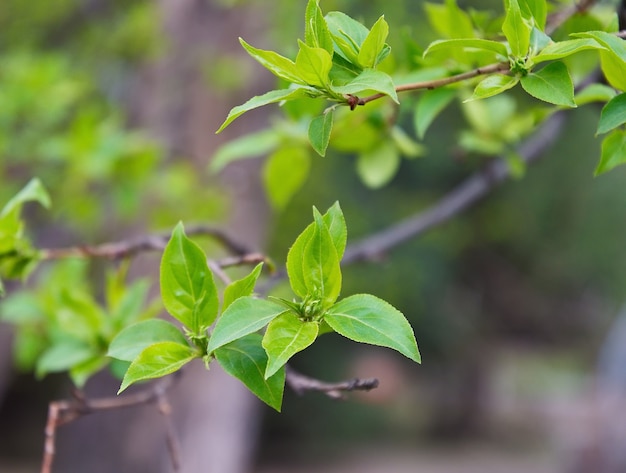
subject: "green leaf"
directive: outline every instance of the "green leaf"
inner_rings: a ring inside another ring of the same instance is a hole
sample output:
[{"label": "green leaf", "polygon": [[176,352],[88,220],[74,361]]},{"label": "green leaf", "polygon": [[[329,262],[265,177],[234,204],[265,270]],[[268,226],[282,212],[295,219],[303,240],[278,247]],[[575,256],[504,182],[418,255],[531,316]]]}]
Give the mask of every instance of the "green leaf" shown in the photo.
[{"label": "green leaf", "polygon": [[131,325],[121,330],[111,342],[108,349],[107,356],[121,360],[128,361],[132,361],[146,348],[156,343],[168,341],[177,343],[183,345],[188,345],[186,338],[178,328],[172,324],[162,319],[149,319]]},{"label": "green leaf", "polygon": [[609,51],[624,62],[626,62],[626,45],[624,40],[613,34],[602,31],[586,31],[588,32],[583,32],[572,34],[572,36],[580,38],[592,38]]},{"label": "green leaf", "polygon": [[626,130],[615,130],[605,137],[602,143],[601,154],[601,158],[595,171],[595,175],[597,176],[611,170],[617,166],[626,163]]},{"label": "green leaf", "polygon": [[309,0],[305,13],[305,40],[306,44],[312,47],[321,48],[325,50],[332,55],[333,51],[334,45],[328,26],[319,6],[319,0]]},{"label": "green leaf", "polygon": [[575,108],[576,104],[574,100],[574,89],[572,81],[566,66],[561,62],[555,62],[549,64],[535,73],[530,73],[526,76],[521,78],[521,84],[524,90],[530,95],[540,100],[557,105],[565,106]]},{"label": "green leaf", "polygon": [[205,254],[200,247],[186,237],[181,222],[175,228],[162,256],[160,270],[161,295],[166,309],[170,314],[184,325],[195,335],[201,335],[213,322],[217,316],[218,306],[218,300],[217,291],[212,274],[208,267]]},{"label": "green leaf", "polygon": [[369,151],[359,155],[357,163],[357,172],[364,184],[370,188],[375,189],[379,188],[389,183],[396,174],[400,165],[400,157],[396,146],[391,142],[387,141],[383,141],[379,146]]},{"label": "green leaf", "polygon": [[600,51],[601,65],[602,70],[610,85],[622,91],[626,91],[626,42],[615,35],[602,31],[588,31],[586,32],[572,34],[572,36],[583,38],[592,38],[607,49]]},{"label": "green leaf", "polygon": [[311,122],[308,129],[308,136],[312,147],[321,157],[325,156],[326,151],[330,138],[333,122],[333,115],[332,111],[328,111],[319,116],[315,117]]},{"label": "green leaf", "polygon": [[358,64],[364,68],[374,68],[377,64],[379,56],[384,47],[389,31],[388,25],[383,16],[381,16],[372,27],[362,44],[357,58]]},{"label": "green leaf", "polygon": [[70,378],[76,387],[83,388],[89,378],[104,368],[110,361],[99,354],[97,354],[86,360],[71,367],[69,373]]},{"label": "green leaf", "polygon": [[250,55],[271,72],[278,77],[290,82],[303,85],[306,83],[300,75],[297,65],[289,59],[284,57],[273,51],[262,50],[254,47],[245,42],[241,37],[239,40],[242,45]]},{"label": "green leaf", "polygon": [[279,146],[281,139],[280,135],[273,129],[267,129],[259,132],[248,134],[230,141],[218,148],[211,160],[209,167],[211,171],[216,173],[232,162],[244,159],[255,158],[271,152]]},{"label": "green leaf", "polygon": [[358,56],[361,45],[369,33],[369,30],[363,25],[342,12],[329,12],[325,17],[327,24],[335,45],[335,52],[352,64],[358,65]]},{"label": "green leaf", "polygon": [[472,96],[468,99],[463,102],[479,99],[482,99],[494,96],[504,92],[515,86],[521,80],[517,77],[501,74],[494,74],[487,77],[477,84]]},{"label": "green leaf", "polygon": [[278,150],[269,157],[264,165],[262,175],[265,188],[269,199],[274,208],[281,210],[287,205],[293,196],[302,186],[308,177],[311,163],[310,151],[301,146],[294,146],[292,147],[284,147]]},{"label": "green leaf", "polygon": [[505,58],[508,56],[508,51],[505,44],[499,42],[477,38],[464,38],[461,39],[437,40],[431,43],[423,54],[424,57],[431,53],[452,48],[469,49],[475,49],[489,51],[493,52]]},{"label": "green leaf", "polygon": [[33,201],[37,202],[46,208],[50,208],[51,202],[49,195],[41,182],[38,178],[33,178],[12,198],[7,202],[0,213],[0,219],[17,210],[19,213],[19,210],[24,203]]},{"label": "green leaf", "polygon": [[268,357],[261,344],[262,337],[257,334],[251,334],[221,347],[215,352],[216,359],[227,373],[243,382],[252,393],[275,410],[280,411],[281,407],[285,381],[285,370],[281,369],[266,380],[265,375]]},{"label": "green leaf", "polygon": [[304,231],[298,236],[288,252],[286,265],[289,281],[292,289],[295,294],[302,298],[306,298],[308,291],[304,276],[304,269],[303,265],[305,248],[313,236],[315,231],[315,225],[312,223],[306,227]]},{"label": "green leaf", "polygon": [[509,43],[513,56],[517,58],[524,58],[527,54],[529,49],[532,26],[523,16],[517,0],[508,0],[508,4],[505,19],[502,26],[502,30]]},{"label": "green leaf", "polygon": [[163,377],[169,374],[173,373],[192,360],[199,357],[199,353],[188,345],[182,345],[178,343],[169,341],[154,344],[144,349],[139,355],[130,365],[122,381],[118,394],[125,390],[127,387],[139,381]]},{"label": "green leaf", "polygon": [[263,267],[263,263],[259,263],[248,275],[241,279],[231,282],[225,289],[223,299],[222,312],[224,312],[233,302],[241,297],[250,296],[252,295],[257,281]]},{"label": "green leaf", "polygon": [[425,92],[421,95],[415,108],[414,121],[418,138],[423,139],[427,130],[436,117],[449,105],[456,95],[456,91],[452,89],[440,88]]},{"label": "green leaf", "polygon": [[626,123],[626,93],[619,94],[611,100],[603,107],[597,130],[596,135],[606,133]]},{"label": "green leaf", "polygon": [[256,298],[249,296],[245,296],[237,299],[229,305],[218,320],[209,340],[207,351],[209,353],[224,345],[251,333],[258,331],[266,325],[273,319],[287,310],[281,305],[271,301]]},{"label": "green leaf", "polygon": [[269,324],[262,341],[262,345],[266,352],[269,359],[264,376],[267,379],[282,367],[295,354],[303,350],[312,344],[315,340],[318,334],[319,324],[316,322],[302,322],[293,312],[289,311],[277,317]]},{"label": "green leaf", "polygon": [[329,75],[332,65],[332,58],[329,52],[322,48],[316,48],[309,46],[300,40],[298,43],[300,48],[295,63],[298,73],[305,83],[312,86],[322,88],[328,88],[329,80]]},{"label": "green leaf", "polygon": [[342,300],[329,309],[324,319],[336,332],[354,341],[387,347],[396,350],[411,359],[419,363],[421,359],[413,331],[410,325],[402,313],[388,303],[369,294],[357,294]]},{"label": "green leaf", "polygon": [[93,347],[79,340],[68,338],[55,343],[42,353],[37,361],[36,370],[36,376],[40,378],[49,373],[66,371],[74,366],[92,358],[96,353]]},{"label": "green leaf", "polygon": [[546,0],[520,0],[520,8],[525,12],[524,16],[528,18],[533,17],[537,25],[542,31],[545,29],[547,16],[547,4]]},{"label": "green leaf", "polygon": [[392,78],[387,74],[383,72],[370,69],[366,69],[350,82],[342,86],[333,86],[332,90],[339,94],[345,94],[358,95],[366,91],[372,91],[381,93],[390,96],[397,104],[399,102]]},{"label": "green leaf", "polygon": [[231,123],[241,115],[251,110],[270,104],[283,101],[299,99],[307,96],[311,92],[301,88],[290,88],[288,89],[274,90],[266,93],[260,96],[255,96],[243,104],[235,107],[230,111],[226,119],[216,132],[216,134],[222,131]]},{"label": "green leaf", "polygon": [[459,8],[455,0],[446,0],[445,5],[437,4],[425,3],[424,6],[430,24],[440,36],[447,38],[470,38],[475,36],[471,19],[466,12]]},{"label": "green leaf", "polygon": [[575,100],[578,106],[581,106],[589,103],[598,102],[608,102],[617,95],[615,89],[604,84],[593,83],[586,87],[575,96]]},{"label": "green leaf", "polygon": [[340,207],[339,202],[335,202],[327,211],[323,216],[324,223],[328,229],[332,239],[339,261],[342,259],[345,249],[347,241],[347,228],[344,216]]},{"label": "green leaf", "polygon": [[536,64],[547,61],[557,60],[577,53],[581,51],[593,49],[606,49],[594,40],[589,38],[579,38],[576,39],[552,43],[542,49],[540,53],[532,58],[533,62]]}]

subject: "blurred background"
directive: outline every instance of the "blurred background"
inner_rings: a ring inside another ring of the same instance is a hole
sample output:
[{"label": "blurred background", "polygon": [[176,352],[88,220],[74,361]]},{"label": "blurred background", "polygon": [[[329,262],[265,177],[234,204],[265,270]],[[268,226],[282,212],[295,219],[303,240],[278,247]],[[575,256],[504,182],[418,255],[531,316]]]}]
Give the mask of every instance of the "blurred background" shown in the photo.
[{"label": "blurred background", "polygon": [[[626,472],[624,389],[626,385],[626,314],[622,308],[626,283],[626,174],[620,169],[593,179],[600,144],[594,135],[599,108],[583,107],[570,113],[565,130],[543,159],[461,216],[381,256],[380,260],[345,267],[343,295],[367,291],[391,302],[407,316],[414,327],[423,361],[419,367],[392,351],[356,344],[329,334],[292,361],[296,370],[327,381],[377,376],[380,388],[339,402],[315,393],[300,397],[286,389],[282,414],[275,413],[216,368],[207,374],[200,365],[187,370],[173,394],[174,417],[184,450],[184,471],[276,473],[326,471],[463,473],[482,472]],[[282,266],[290,243],[309,221],[311,204],[323,210],[339,199],[347,220],[351,242],[426,208],[487,161],[461,151],[456,142],[467,123],[455,102],[435,122],[423,141],[427,157],[401,160],[396,176],[379,190],[363,185],[350,152],[332,151],[326,158],[314,157],[305,185],[279,210],[269,204],[261,182],[263,159],[235,162],[216,175],[206,168],[217,149],[230,140],[266,127],[280,114],[275,107],[249,113],[219,135],[214,134],[230,108],[275,86],[274,78],[245,54],[238,42],[239,35],[256,46],[290,55],[303,35],[304,0],[3,0],[0,4],[0,203],[8,200],[31,176],[39,176],[52,194],[52,212],[28,208],[33,240],[45,247],[93,244],[171,228],[178,222],[220,222],[250,247],[265,251]],[[143,407],[137,410],[98,414],[59,429],[55,472],[169,472],[162,421],[155,409]],[[28,354],[13,351],[15,332],[10,324],[0,324],[0,472],[38,471],[48,401],[68,395],[70,381],[63,375],[34,380]],[[397,64],[407,54],[406,37],[425,47],[437,35],[426,27],[421,1],[322,0],[323,11],[341,10],[371,25],[383,12],[392,29],[389,41]],[[159,255],[142,255],[133,264],[133,275],[151,276],[156,292]],[[118,382],[103,372],[87,384],[89,396],[114,395]],[[502,11],[500,3],[482,0],[459,4]],[[410,116],[397,119],[411,130]],[[7,292],[18,292],[21,285],[11,284]]]}]

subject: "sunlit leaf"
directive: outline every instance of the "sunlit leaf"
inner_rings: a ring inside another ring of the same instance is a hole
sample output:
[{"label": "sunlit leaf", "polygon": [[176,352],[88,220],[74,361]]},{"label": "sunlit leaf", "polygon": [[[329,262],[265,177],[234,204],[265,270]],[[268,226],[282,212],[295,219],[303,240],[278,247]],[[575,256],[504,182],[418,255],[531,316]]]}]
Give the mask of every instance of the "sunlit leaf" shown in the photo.
[{"label": "sunlit leaf", "polygon": [[328,146],[332,129],[333,121],[333,115],[332,110],[312,119],[308,129],[308,135],[312,148],[321,156],[325,156],[326,150]]},{"label": "sunlit leaf", "polygon": [[532,58],[534,63],[539,63],[563,58],[577,53],[581,51],[593,49],[605,49],[604,47],[594,40],[589,38],[580,38],[578,39],[568,40],[549,44],[549,45],[542,49],[540,53]]},{"label": "sunlit leaf", "polygon": [[443,50],[456,48],[465,49],[474,49],[490,51],[506,58],[508,54],[508,52],[505,44],[499,42],[477,38],[465,38],[461,39],[437,40],[430,44],[424,53],[424,57],[431,53]]},{"label": "sunlit leaf", "polygon": [[468,99],[466,101],[486,98],[494,96],[504,92],[515,86],[519,82],[519,78],[513,76],[501,74],[494,74],[487,77],[477,84],[472,96]]},{"label": "sunlit leaf", "polygon": [[263,267],[263,263],[259,263],[248,275],[241,279],[232,282],[225,288],[223,297],[222,312],[223,312],[237,299],[241,297],[250,296],[253,294],[255,285]]},{"label": "sunlit leaf", "polygon": [[324,49],[331,54],[333,53],[334,44],[326,21],[319,6],[319,0],[309,0],[305,13],[305,40],[306,44],[312,47],[320,48]]},{"label": "sunlit leaf", "polygon": [[381,16],[372,27],[362,44],[358,56],[358,63],[364,68],[374,68],[377,64],[379,56],[384,47],[389,31],[388,25],[383,16]]},{"label": "sunlit leaf", "polygon": [[332,87],[333,91],[340,94],[345,94],[358,95],[366,91],[378,92],[390,96],[397,104],[399,102],[392,78],[387,74],[383,72],[370,69],[366,69],[350,82],[342,86],[336,86]]},{"label": "sunlit leaf", "polygon": [[523,16],[517,0],[508,0],[508,4],[505,19],[502,26],[502,30],[509,43],[513,56],[520,58],[526,57],[529,49],[532,26]]},{"label": "sunlit leaf", "polygon": [[110,343],[107,356],[126,361],[133,361],[145,348],[159,342],[169,341],[184,345],[188,344],[186,339],[181,330],[169,322],[161,319],[150,319],[133,324],[122,330]]},{"label": "sunlit leaf", "polygon": [[296,64],[291,60],[280,55],[274,51],[262,50],[254,47],[250,45],[241,38],[238,39],[247,52],[262,65],[278,77],[290,82],[303,85],[306,83],[300,75]]},{"label": "sunlit leaf", "polygon": [[619,94],[611,100],[603,107],[596,134],[603,134],[626,123],[626,93]]},{"label": "sunlit leaf", "polygon": [[552,104],[570,107],[577,107],[574,98],[574,87],[570,76],[566,66],[561,62],[555,62],[549,64],[537,72],[530,73],[521,79],[521,84],[524,90],[530,95],[536,98]]},{"label": "sunlit leaf", "polygon": [[306,84],[317,87],[326,88],[329,83],[329,75],[332,65],[332,58],[329,52],[322,48],[314,48],[301,41],[298,42],[300,49],[296,58],[295,64],[299,75]]}]

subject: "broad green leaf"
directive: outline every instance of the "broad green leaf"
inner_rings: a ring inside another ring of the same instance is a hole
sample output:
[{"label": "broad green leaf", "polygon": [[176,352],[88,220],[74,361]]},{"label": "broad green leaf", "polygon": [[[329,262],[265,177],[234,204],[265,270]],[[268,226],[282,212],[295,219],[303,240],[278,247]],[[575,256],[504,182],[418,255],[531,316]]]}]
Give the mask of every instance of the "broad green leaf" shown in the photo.
[{"label": "broad green leaf", "polygon": [[321,48],[325,50],[332,55],[334,46],[333,40],[319,5],[319,0],[309,0],[305,13],[305,40],[306,44],[312,47]]},{"label": "broad green leaf", "polygon": [[243,382],[250,391],[275,410],[280,411],[281,407],[285,381],[285,369],[280,369],[272,376],[265,380],[265,375],[267,364],[267,355],[261,344],[263,338],[258,334],[250,334],[221,347],[215,352],[216,359],[227,373]]},{"label": "broad green leaf", "polygon": [[332,111],[328,111],[319,116],[315,117],[311,122],[308,129],[308,136],[312,147],[321,157],[325,156],[326,151],[330,138],[333,122],[333,115]]},{"label": "broad green leaf", "polygon": [[122,381],[118,394],[125,390],[127,387],[139,381],[163,377],[177,371],[183,366],[195,358],[199,358],[199,353],[189,346],[170,341],[164,341],[152,345],[144,349],[139,355],[130,365]]},{"label": "broad green leaf", "polygon": [[619,129],[620,130],[615,130],[605,137],[602,143],[601,154],[601,158],[595,171],[595,175],[597,176],[611,170],[617,166],[626,163],[626,131]]},{"label": "broad green leaf", "polygon": [[218,320],[209,340],[207,352],[210,353],[222,346],[235,340],[257,331],[264,327],[273,319],[282,313],[286,310],[283,306],[275,302],[256,298],[249,296],[245,296],[237,299],[229,305]]},{"label": "broad green leaf", "polygon": [[111,342],[108,349],[107,356],[121,360],[128,361],[132,361],[146,348],[156,343],[168,341],[177,343],[183,345],[189,345],[181,330],[169,322],[161,319],[149,319],[131,325],[122,330]]},{"label": "broad green leaf", "polygon": [[566,66],[561,62],[555,62],[549,64],[535,73],[530,73],[526,76],[521,78],[521,84],[524,90],[530,95],[540,100],[557,105],[569,107],[577,107],[574,98],[574,89],[572,81]]},{"label": "broad green leaf", "polygon": [[342,12],[329,12],[325,17],[327,24],[335,45],[335,52],[352,64],[358,65],[358,56],[361,45],[369,33],[369,30],[363,25]]},{"label": "broad green leaf", "polygon": [[545,48],[549,45],[553,43],[553,39],[542,31],[535,27],[532,27],[529,43],[529,51],[528,55],[532,57],[536,55]]},{"label": "broad green leaf", "polygon": [[505,58],[508,56],[508,51],[505,44],[499,42],[477,38],[465,38],[461,39],[437,40],[429,45],[423,55],[424,57],[431,53],[438,51],[457,48],[464,49],[475,49],[489,51],[493,52]]},{"label": "broad green leaf", "polygon": [[280,144],[281,138],[279,134],[273,129],[262,130],[262,131],[245,135],[227,142],[216,151],[211,160],[209,167],[212,172],[220,172],[224,167],[232,162],[244,159],[255,158],[271,152]]},{"label": "broad green leaf", "polygon": [[377,64],[379,56],[384,47],[389,31],[388,25],[383,16],[381,16],[372,27],[362,44],[358,56],[358,64],[364,68],[374,68]]},{"label": "broad green leaf", "polygon": [[293,196],[302,186],[308,177],[310,168],[311,160],[310,151],[301,146],[294,146],[281,148],[268,157],[263,169],[262,175],[264,185],[269,199],[273,207],[280,210],[284,208],[289,202]]},{"label": "broad green leaf", "polygon": [[331,234],[318,210],[314,206],[313,211],[315,220],[313,234],[304,248],[302,262],[304,281],[307,290],[307,294],[322,302],[323,306],[327,307],[334,303],[340,294],[342,281],[339,260]]},{"label": "broad green leaf", "polygon": [[4,217],[21,207],[24,203],[32,201],[40,203],[43,207],[48,208],[50,207],[51,203],[49,195],[41,182],[38,178],[33,178],[12,198],[7,202],[0,213],[0,218]]},{"label": "broad green leaf", "polygon": [[626,45],[624,40],[613,34],[602,31],[586,31],[588,32],[583,32],[572,34],[572,36],[580,38],[591,38],[597,41],[601,45],[624,62],[626,62]]},{"label": "broad green leaf", "polygon": [[298,42],[300,49],[296,58],[295,64],[299,75],[306,84],[316,87],[323,88],[327,88],[329,83],[329,75],[332,65],[332,58],[329,52],[322,48],[316,48],[309,46],[303,42]]},{"label": "broad green leaf", "polygon": [[359,155],[357,162],[357,173],[365,185],[373,189],[379,188],[390,182],[397,172],[401,161],[398,150],[392,142],[388,141],[383,141],[380,145],[373,149]]},{"label": "broad green leaf", "polygon": [[545,29],[547,16],[547,4],[546,0],[521,0],[519,4],[521,9],[524,11],[524,16],[528,18],[533,17],[539,29],[543,31]]},{"label": "broad green leaf", "polygon": [[212,274],[208,267],[205,254],[200,247],[186,237],[181,222],[175,228],[162,256],[160,270],[160,278],[161,294],[165,307],[170,314],[184,325],[195,335],[200,335],[211,325],[217,316],[218,306],[218,300],[217,291]]},{"label": "broad green leaf", "polygon": [[596,134],[604,134],[625,123],[626,123],[626,93],[621,94],[616,96],[603,107]]},{"label": "broad green leaf", "polygon": [[263,263],[259,263],[248,275],[241,279],[232,282],[225,288],[223,297],[222,312],[223,312],[236,300],[241,297],[250,296],[252,295],[257,281],[263,267]]},{"label": "broad green leaf", "polygon": [[478,99],[482,99],[494,96],[504,92],[515,86],[520,80],[518,77],[501,74],[494,74],[487,77],[477,84],[472,96],[464,102]]},{"label": "broad green leaf", "polygon": [[396,350],[411,359],[419,363],[421,359],[413,331],[410,325],[402,313],[385,301],[368,294],[359,294],[345,298],[330,308],[323,319],[338,333],[354,341],[387,347]]},{"label": "broad green leaf", "polygon": [[611,52],[607,51],[600,51],[601,67],[602,72],[610,85],[621,91],[626,91],[626,62]]},{"label": "broad green leaf", "polygon": [[49,373],[66,371],[74,366],[92,358],[96,353],[93,347],[82,341],[68,338],[55,343],[42,353],[37,361],[36,370],[36,376],[39,378]]},{"label": "broad green leaf", "polygon": [[446,0],[445,5],[437,4],[425,3],[424,7],[430,24],[441,37],[448,38],[470,38],[475,36],[471,19],[467,13],[459,8],[455,0]]},{"label": "broad green leaf", "polygon": [[415,109],[414,120],[417,134],[420,139],[423,139],[427,130],[436,117],[449,105],[456,95],[456,90],[444,88],[434,89],[435,90],[425,91],[419,98]]},{"label": "broad green leaf", "polygon": [[339,94],[359,95],[363,92],[368,91],[378,92],[389,96],[397,103],[399,103],[393,80],[389,75],[383,72],[370,69],[366,69],[350,82],[342,86],[336,86],[332,87],[333,91]]},{"label": "broad green leaf", "polygon": [[533,62],[536,64],[547,61],[557,60],[577,53],[581,51],[593,49],[605,49],[604,47],[594,40],[589,38],[577,38],[579,39],[568,40],[549,44],[549,45],[542,49],[540,53],[532,58]]},{"label": "broad green leaf", "polygon": [[524,58],[527,54],[529,49],[532,26],[523,16],[517,0],[508,0],[505,19],[502,26],[502,30],[509,43],[513,56],[517,58]]},{"label": "broad green leaf", "polygon": [[575,95],[575,100],[577,105],[580,106],[590,103],[597,102],[608,102],[616,96],[616,90],[604,84],[599,84],[591,84]]},{"label": "broad green leaf", "polygon": [[288,100],[294,100],[308,96],[311,92],[301,88],[289,88],[287,89],[274,90],[259,96],[255,96],[243,104],[235,107],[230,111],[226,119],[215,133],[219,133],[224,130],[227,126],[240,116],[245,113],[251,110],[270,104]]},{"label": "broad green leaf", "polygon": [[311,222],[305,229],[296,239],[294,243],[288,251],[286,266],[287,272],[291,287],[294,293],[300,297],[305,298],[309,292],[305,281],[303,263],[305,250],[315,231],[315,224]]},{"label": "broad green leaf", "polygon": [[268,356],[268,362],[264,376],[267,379],[282,367],[295,354],[303,350],[312,344],[315,340],[318,334],[319,324],[316,322],[302,322],[293,312],[289,311],[277,317],[269,324],[262,341],[262,345]]},{"label": "broad green leaf", "polygon": [[291,60],[280,55],[277,52],[258,49],[248,44],[241,38],[238,39],[247,52],[262,65],[278,77],[290,82],[303,85],[306,83],[300,75],[297,65]]},{"label": "broad green leaf", "polygon": [[341,261],[344,253],[347,241],[347,228],[344,216],[340,207],[339,202],[335,202],[327,211],[323,216],[324,222],[329,231],[339,260]]}]

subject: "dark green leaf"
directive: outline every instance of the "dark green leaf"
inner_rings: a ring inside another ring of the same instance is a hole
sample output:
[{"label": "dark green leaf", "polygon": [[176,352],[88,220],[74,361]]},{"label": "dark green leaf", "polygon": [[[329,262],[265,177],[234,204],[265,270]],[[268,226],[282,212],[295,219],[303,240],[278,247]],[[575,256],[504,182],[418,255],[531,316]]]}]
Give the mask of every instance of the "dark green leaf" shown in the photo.
[{"label": "dark green leaf", "polygon": [[261,329],[277,316],[286,311],[285,307],[275,302],[254,298],[250,296],[245,296],[237,299],[229,305],[218,320],[211,335],[207,349],[209,353],[224,345]]},{"label": "dark green leaf", "polygon": [[369,91],[378,92],[389,96],[397,103],[399,103],[393,80],[389,75],[383,72],[370,69],[366,69],[350,82],[342,86],[333,86],[333,91],[339,94],[345,94],[358,95],[364,92]]},{"label": "dark green leaf", "polygon": [[377,64],[379,56],[385,46],[385,42],[389,32],[389,27],[383,16],[381,16],[372,27],[362,44],[357,58],[359,65],[365,68],[374,68]]},{"label": "dark green leaf", "polygon": [[243,382],[252,393],[275,410],[280,411],[281,407],[285,380],[285,369],[280,369],[272,376],[265,380],[265,374],[267,363],[267,355],[262,346],[262,337],[257,334],[251,334],[221,347],[215,352],[216,359],[227,373]]},{"label": "dark green leaf", "polygon": [[303,322],[292,312],[287,312],[273,319],[268,326],[263,338],[262,345],[267,354],[269,359],[264,376],[267,379],[282,367],[295,354],[303,350],[312,344],[317,337],[319,326],[318,322]]},{"label": "dark green leaf", "polygon": [[321,156],[325,156],[326,151],[330,138],[333,122],[333,114],[331,110],[316,117],[310,123],[308,131],[309,140],[314,150]]},{"label": "dark green leaf", "polygon": [[520,78],[502,74],[494,74],[487,77],[478,83],[471,97],[467,101],[472,100],[488,98],[506,91],[518,84]]},{"label": "dark green leaf", "polygon": [[528,94],[536,98],[552,104],[570,107],[577,107],[574,98],[574,89],[572,81],[566,66],[561,62],[555,62],[549,64],[542,69],[535,73],[531,73],[521,79],[521,85]]},{"label": "dark green leaf", "polygon": [[265,188],[270,201],[274,208],[281,210],[287,205],[293,196],[302,186],[308,177],[309,173],[311,160],[310,151],[302,146],[282,147],[270,156],[268,158],[264,166],[262,175]]},{"label": "dark green leaf", "polygon": [[183,345],[189,345],[182,332],[174,325],[162,319],[150,319],[133,324],[122,330],[110,343],[107,356],[121,360],[128,361],[132,361],[146,348],[156,343],[168,341],[177,343]]},{"label": "dark green leaf", "polygon": [[532,29],[532,24],[526,20],[523,16],[517,0],[508,0],[505,19],[502,26],[502,30],[509,43],[513,56],[519,58],[523,58],[528,54],[530,42],[530,37]]},{"label": "dark green leaf", "polygon": [[456,95],[456,91],[451,89],[441,88],[429,91],[425,91],[418,100],[415,112],[414,120],[418,137],[422,140],[430,125],[434,120],[446,107],[453,100]]},{"label": "dark green leaf", "polygon": [[209,167],[212,172],[218,172],[232,162],[240,160],[258,157],[271,152],[280,144],[281,138],[278,132],[272,129],[262,130],[262,131],[245,135],[227,142],[216,151],[211,160]]},{"label": "dark green leaf", "polygon": [[384,141],[377,147],[369,151],[359,155],[357,163],[357,172],[364,184],[373,189],[377,189],[389,183],[396,174],[400,164],[400,158],[397,147],[390,141]]},{"label": "dark green leaf", "polygon": [[200,247],[186,237],[182,224],[180,222],[174,230],[162,256],[160,271],[161,294],[165,307],[170,314],[182,323],[195,335],[200,335],[211,325],[217,316],[218,306],[218,296],[212,273],[208,267],[205,254]]},{"label": "dark green leaf", "polygon": [[404,315],[388,303],[369,294],[357,294],[342,300],[329,309],[324,319],[336,332],[354,341],[387,347],[398,351],[409,358],[419,363],[421,359],[412,329]]},{"label": "dark green leaf", "polygon": [[225,288],[223,300],[222,311],[223,312],[236,300],[241,297],[250,296],[253,294],[254,288],[263,267],[263,263],[259,263],[248,275],[241,279],[232,282]]},{"label": "dark green leaf", "polygon": [[617,166],[626,163],[626,131],[622,130],[615,130],[605,137],[602,143],[601,158],[599,163],[595,171],[595,175],[597,176],[611,170]]},{"label": "dark green leaf", "polygon": [[603,134],[626,123],[626,93],[619,94],[611,100],[603,107],[596,134]]},{"label": "dark green leaf", "polygon": [[333,40],[319,5],[319,0],[309,0],[306,8],[305,17],[305,40],[306,44],[312,47],[321,48],[325,50],[332,55],[334,46]]},{"label": "dark green leaf", "polygon": [[289,59],[284,57],[273,51],[262,50],[254,47],[245,42],[242,38],[238,39],[247,52],[262,65],[278,77],[290,82],[302,85],[306,83],[301,76],[295,63]]},{"label": "dark green leaf", "polygon": [[159,378],[167,375],[173,373],[192,360],[199,357],[199,353],[193,349],[188,345],[182,345],[178,343],[169,341],[154,344],[144,349],[140,354],[130,365],[121,384],[118,394],[125,390],[130,385],[143,380]]}]

